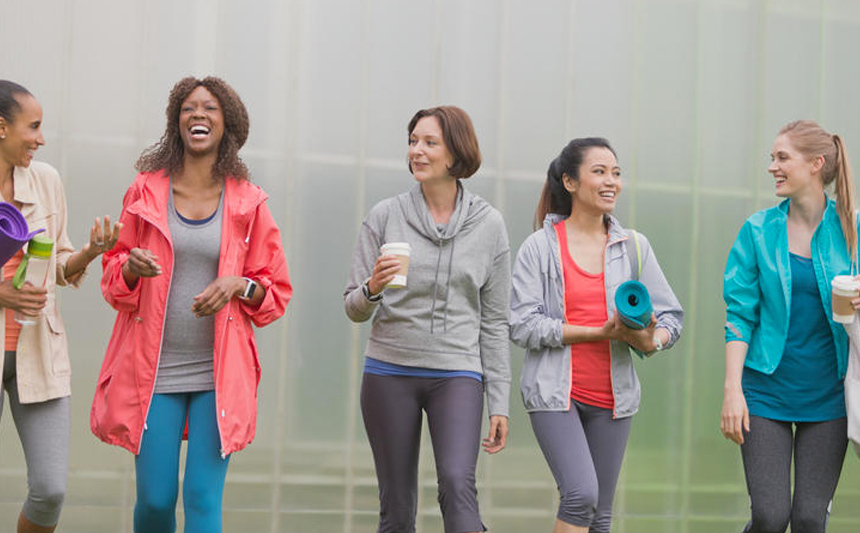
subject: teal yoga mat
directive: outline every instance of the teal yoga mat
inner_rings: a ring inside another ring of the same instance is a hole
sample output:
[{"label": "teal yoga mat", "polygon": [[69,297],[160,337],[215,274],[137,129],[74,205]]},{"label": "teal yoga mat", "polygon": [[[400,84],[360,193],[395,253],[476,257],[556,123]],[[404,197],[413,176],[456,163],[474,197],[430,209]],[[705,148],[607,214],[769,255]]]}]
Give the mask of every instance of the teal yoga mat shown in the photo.
[{"label": "teal yoga mat", "polygon": [[620,319],[628,328],[635,329],[644,329],[650,323],[653,310],[649,293],[646,287],[638,281],[631,280],[622,284],[617,290],[615,296],[615,305]]}]

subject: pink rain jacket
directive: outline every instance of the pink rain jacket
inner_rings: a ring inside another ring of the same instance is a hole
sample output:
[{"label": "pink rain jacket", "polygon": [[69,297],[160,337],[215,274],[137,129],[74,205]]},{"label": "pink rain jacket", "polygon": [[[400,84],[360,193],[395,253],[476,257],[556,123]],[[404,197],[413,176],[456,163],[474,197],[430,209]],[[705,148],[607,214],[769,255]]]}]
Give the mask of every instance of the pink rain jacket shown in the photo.
[{"label": "pink rain jacket", "polygon": [[[104,255],[101,288],[106,300],[118,313],[100,373],[91,410],[91,430],[103,441],[138,453],[153,392],[160,354],[165,313],[174,260],[166,212],[170,182],[164,171],[139,174],[125,195],[120,220],[123,224],[117,245]],[[252,325],[263,326],[282,316],[292,293],[279,230],[265,202],[267,196],[261,188],[245,180],[227,178],[225,182],[221,244],[218,276],[241,276],[253,279],[266,289],[265,298],[258,307],[252,307],[235,298],[215,314],[214,371],[217,416],[222,456],[238,451],[253,440],[256,426],[257,390],[261,370]],[[134,247],[151,250],[158,258],[163,274],[150,278],[140,278],[132,290],[127,286],[120,270]]]}]

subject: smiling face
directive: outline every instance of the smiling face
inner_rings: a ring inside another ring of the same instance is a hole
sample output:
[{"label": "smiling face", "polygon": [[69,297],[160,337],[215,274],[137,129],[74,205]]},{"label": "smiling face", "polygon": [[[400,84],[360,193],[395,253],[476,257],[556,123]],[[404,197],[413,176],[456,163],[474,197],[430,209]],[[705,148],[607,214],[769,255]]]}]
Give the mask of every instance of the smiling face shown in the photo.
[{"label": "smiling face", "polygon": [[453,156],[446,146],[443,133],[438,119],[434,116],[427,116],[420,119],[416,124],[409,137],[409,146],[408,157],[410,169],[417,181],[422,182],[427,182],[439,180],[455,180],[450,174],[449,169],[454,165]]},{"label": "smiling face", "polygon": [[224,116],[219,101],[210,91],[203,86],[197,86],[181,104],[179,115],[179,131],[185,150],[189,154],[198,156],[212,154],[217,154],[224,131]]},{"label": "smiling face", "polygon": [[817,195],[822,193],[824,186],[820,173],[824,163],[824,158],[820,156],[810,159],[795,148],[787,134],[781,134],[776,139],[771,153],[772,161],[768,169],[775,179],[775,192],[778,197],[794,197],[808,193],[812,193]]},{"label": "smiling face", "polygon": [[10,122],[0,117],[0,136],[6,136],[0,140],[0,158],[9,165],[21,167],[28,167],[33,158],[35,151],[41,146],[45,144],[41,131],[42,115],[42,109],[39,103],[31,94],[18,94],[14,96],[21,108]]},{"label": "smiling face", "polygon": [[583,209],[602,214],[607,214],[613,211],[622,188],[620,168],[612,151],[603,147],[591,147],[586,153],[578,170],[579,179],[576,180],[566,174],[563,178],[565,187],[571,194],[575,209]]}]

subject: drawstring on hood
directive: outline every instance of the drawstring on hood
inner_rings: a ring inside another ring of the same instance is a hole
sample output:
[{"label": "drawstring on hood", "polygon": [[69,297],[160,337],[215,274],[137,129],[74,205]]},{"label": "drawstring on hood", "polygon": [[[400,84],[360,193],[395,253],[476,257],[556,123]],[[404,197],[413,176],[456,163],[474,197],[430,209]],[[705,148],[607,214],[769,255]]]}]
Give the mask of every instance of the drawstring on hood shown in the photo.
[{"label": "drawstring on hood", "polygon": [[[484,200],[466,190],[458,181],[455,207],[447,226],[441,231],[437,227],[424,197],[420,184],[415,184],[407,195],[398,196],[399,206],[407,223],[422,236],[435,243],[438,251],[430,310],[430,332],[434,333],[437,307],[441,307],[443,332],[447,332],[448,296],[450,287],[455,244],[457,234],[474,226],[492,211],[492,207]],[[446,246],[449,248],[447,269],[444,281],[440,280],[443,253]],[[440,298],[440,290],[444,291]]]}]

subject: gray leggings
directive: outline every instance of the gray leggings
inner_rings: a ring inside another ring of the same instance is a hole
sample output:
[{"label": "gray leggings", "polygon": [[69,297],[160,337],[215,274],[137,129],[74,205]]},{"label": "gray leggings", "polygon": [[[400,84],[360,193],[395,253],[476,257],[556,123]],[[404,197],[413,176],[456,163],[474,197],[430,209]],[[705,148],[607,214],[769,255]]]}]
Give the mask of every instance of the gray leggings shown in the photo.
[{"label": "gray leggings", "polygon": [[446,533],[485,531],[479,515],[475,474],[479,446],[483,406],[483,385],[477,380],[469,377],[431,378],[396,376],[383,376],[365,373],[361,391],[361,409],[375,464],[379,488],[380,509],[378,533],[411,533],[415,531],[418,463],[423,410],[427,416],[436,465],[438,485],[438,497]]},{"label": "gray leggings", "polygon": [[28,494],[22,512],[29,521],[39,526],[50,527],[56,525],[59,519],[66,489],[70,427],[70,407],[69,396],[32,404],[21,404],[18,396],[15,351],[6,351],[2,379],[0,383],[0,415],[2,415],[4,389],[8,392],[10,408],[24,451],[27,468]]},{"label": "gray leggings", "polygon": [[581,527],[589,527],[589,533],[610,533],[613,500],[616,486],[633,418],[612,419],[612,410],[588,405],[571,400],[570,411],[546,411],[530,413],[531,423],[536,437],[559,488],[560,500],[557,518],[563,522]]},{"label": "gray leggings", "polygon": [[[750,433],[745,433],[741,449],[751,506],[751,519],[743,531],[751,533],[784,533],[790,522],[792,533],[823,533],[826,529],[828,510],[840,476],[847,445],[847,418],[823,422],[790,423],[756,416],[750,416]],[[791,470],[792,454],[795,468],[793,502],[791,491]]]}]

